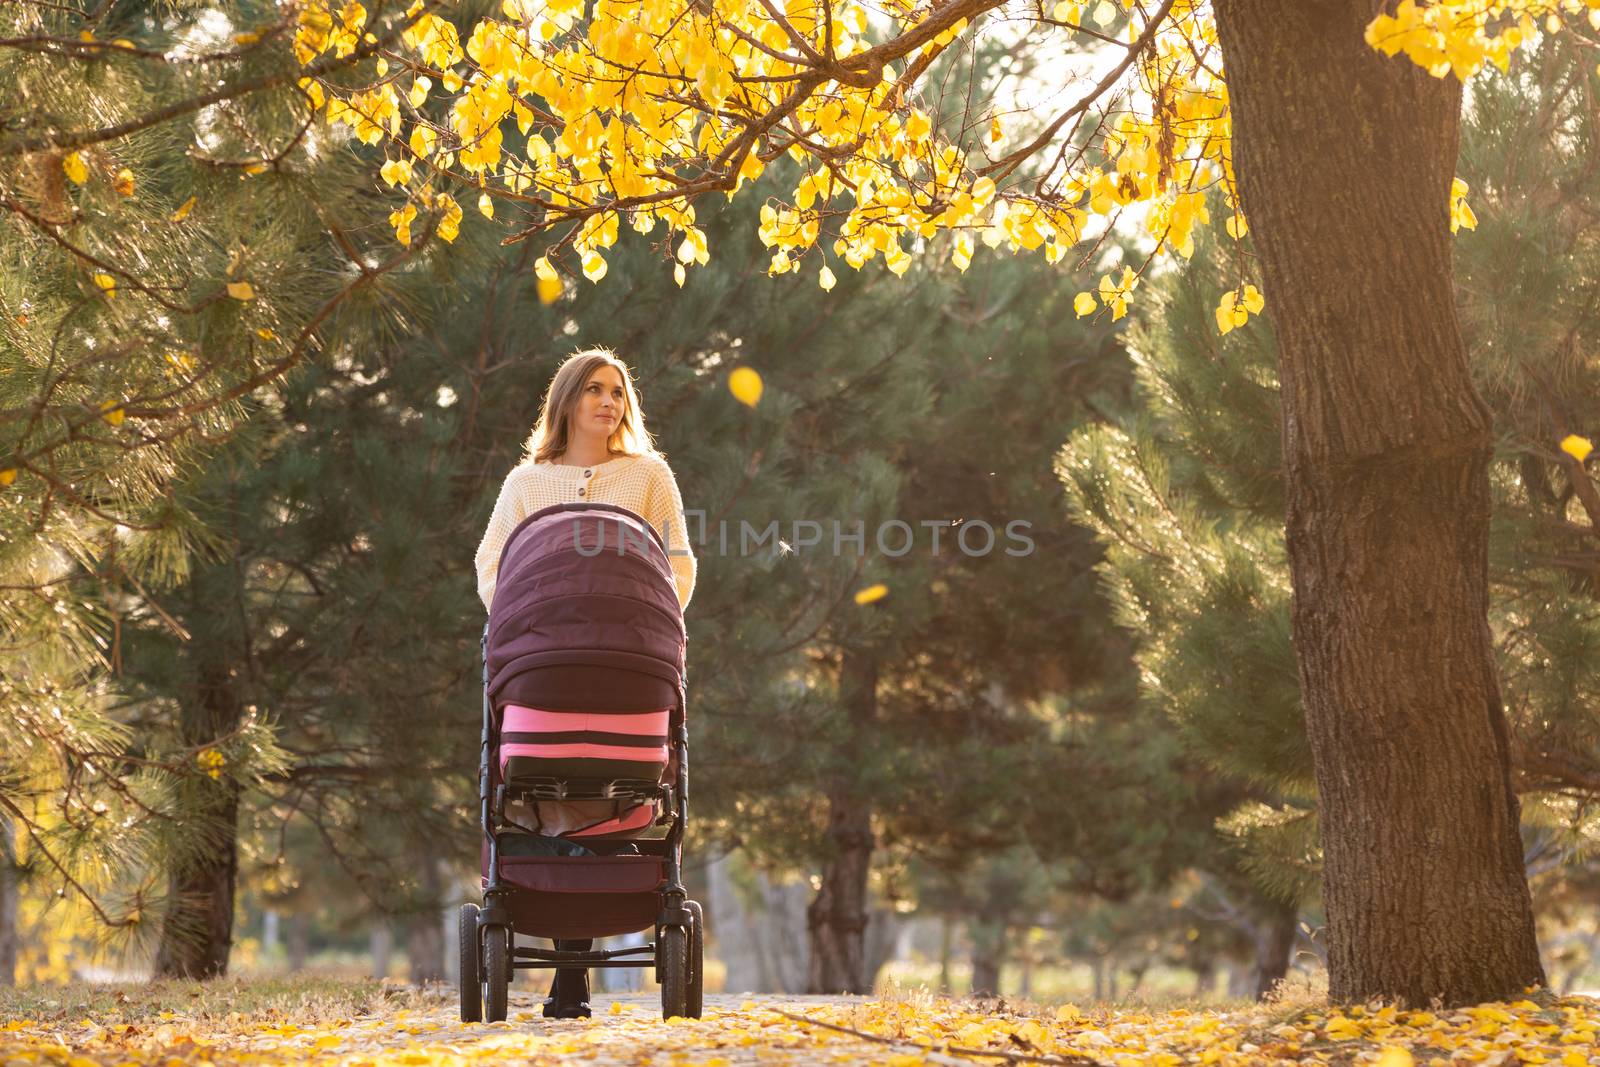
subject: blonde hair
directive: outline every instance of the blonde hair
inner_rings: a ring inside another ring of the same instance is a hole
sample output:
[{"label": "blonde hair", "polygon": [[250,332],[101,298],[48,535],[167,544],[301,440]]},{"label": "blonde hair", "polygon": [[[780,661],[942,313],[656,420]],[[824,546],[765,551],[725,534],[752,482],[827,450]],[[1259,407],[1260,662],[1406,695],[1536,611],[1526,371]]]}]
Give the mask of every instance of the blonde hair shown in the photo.
[{"label": "blonde hair", "polygon": [[621,374],[625,399],[622,415],[607,441],[607,451],[614,455],[659,454],[647,429],[629,368],[609,348],[591,347],[577,352],[567,358],[557,370],[546,393],[538,420],[526,442],[524,461],[549,462],[564,454],[570,445],[570,423],[584,388],[595,371],[603,366],[612,366]]}]

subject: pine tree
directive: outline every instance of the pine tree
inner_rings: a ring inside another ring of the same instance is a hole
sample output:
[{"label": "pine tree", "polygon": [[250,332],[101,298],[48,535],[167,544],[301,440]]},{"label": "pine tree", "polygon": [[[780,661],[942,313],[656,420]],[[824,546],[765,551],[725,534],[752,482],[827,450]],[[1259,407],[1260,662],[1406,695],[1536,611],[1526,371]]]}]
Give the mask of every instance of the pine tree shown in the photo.
[{"label": "pine tree", "polygon": [[[371,292],[428,245],[437,221],[425,216],[410,247],[369,246],[372,223],[381,226],[389,208],[359,175],[371,171],[346,134],[311,128],[319,90],[298,84],[308,72],[278,45],[294,18],[271,5],[248,1],[210,5],[9,5],[0,19],[0,74],[8,88],[8,119],[0,136],[0,387],[0,627],[6,651],[0,671],[0,733],[21,740],[0,753],[0,809],[12,820],[34,870],[86,896],[107,925],[136,935],[153,931],[154,899],[141,875],[179,853],[204,851],[211,792],[276,768],[272,747],[257,726],[229,736],[228,771],[212,778],[210,725],[177,726],[172,708],[153,721],[124,721],[108,677],[120,669],[124,620],[156,617],[172,583],[195,579],[190,560],[216,557],[229,538],[192,510],[177,484],[204,463],[264,401],[263,390],[293,366],[381,335],[385,316]],[[323,71],[335,84],[371,55],[375,42],[355,41],[345,55],[325,57]]]}]

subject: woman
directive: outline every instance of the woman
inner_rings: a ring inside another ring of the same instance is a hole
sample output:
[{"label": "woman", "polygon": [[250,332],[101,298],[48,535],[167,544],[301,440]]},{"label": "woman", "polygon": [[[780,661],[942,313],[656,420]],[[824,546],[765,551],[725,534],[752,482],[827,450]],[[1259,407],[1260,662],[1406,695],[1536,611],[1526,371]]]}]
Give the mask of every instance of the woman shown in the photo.
[{"label": "woman", "polygon": [[[553,504],[582,501],[619,505],[640,515],[661,534],[666,545],[680,606],[687,608],[694,586],[697,565],[690,549],[680,491],[665,458],[653,447],[627,366],[608,350],[594,347],[569,356],[554,375],[522,461],[506,478],[476,556],[479,594],[487,609],[492,603],[499,560],[509,536],[525,517]],[[540,802],[534,810],[518,802],[506,805],[507,822],[553,836],[593,826],[619,813],[610,801]],[[558,968],[543,1013],[549,1018],[589,1017],[587,969]],[[589,951],[592,940],[558,940],[557,950]]]}]

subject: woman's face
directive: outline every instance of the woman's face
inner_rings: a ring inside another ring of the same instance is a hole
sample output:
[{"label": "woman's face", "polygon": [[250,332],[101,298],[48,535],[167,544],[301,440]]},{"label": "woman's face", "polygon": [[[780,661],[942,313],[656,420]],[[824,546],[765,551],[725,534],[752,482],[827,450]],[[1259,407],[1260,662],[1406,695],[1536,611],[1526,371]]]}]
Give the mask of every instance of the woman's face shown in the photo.
[{"label": "woman's face", "polygon": [[602,365],[593,372],[580,392],[573,427],[574,435],[605,443],[620,425],[625,409],[625,395],[622,375],[614,366]]}]

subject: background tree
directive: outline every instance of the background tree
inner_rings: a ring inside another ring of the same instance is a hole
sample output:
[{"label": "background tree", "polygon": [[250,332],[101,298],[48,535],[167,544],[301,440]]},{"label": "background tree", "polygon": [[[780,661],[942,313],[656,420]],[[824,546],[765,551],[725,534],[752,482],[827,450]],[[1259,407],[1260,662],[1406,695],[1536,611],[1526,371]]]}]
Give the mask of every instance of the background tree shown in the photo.
[{"label": "background tree", "polygon": [[[374,247],[365,234],[389,209],[360,177],[368,165],[313,124],[321,90],[302,78],[349,75],[384,38],[302,68],[264,19],[284,16],[260,3],[161,5],[11,4],[0,17],[0,74],[9,88],[0,139],[0,487],[7,504],[0,512],[0,733],[22,740],[0,752],[0,807],[49,877],[89,896],[105,924],[135,934],[155,929],[156,895],[142,877],[179,853],[205,851],[210,796],[275,767],[258,724],[242,732],[170,718],[149,736],[135,736],[104,679],[121,667],[123,622],[161,616],[157,598],[229,539],[190,510],[180,486],[259,405],[261,390],[309,355],[370,343],[383,326],[368,291],[428,245],[429,221],[409,248]],[[222,733],[231,737],[226,774],[195,762]]]}]

